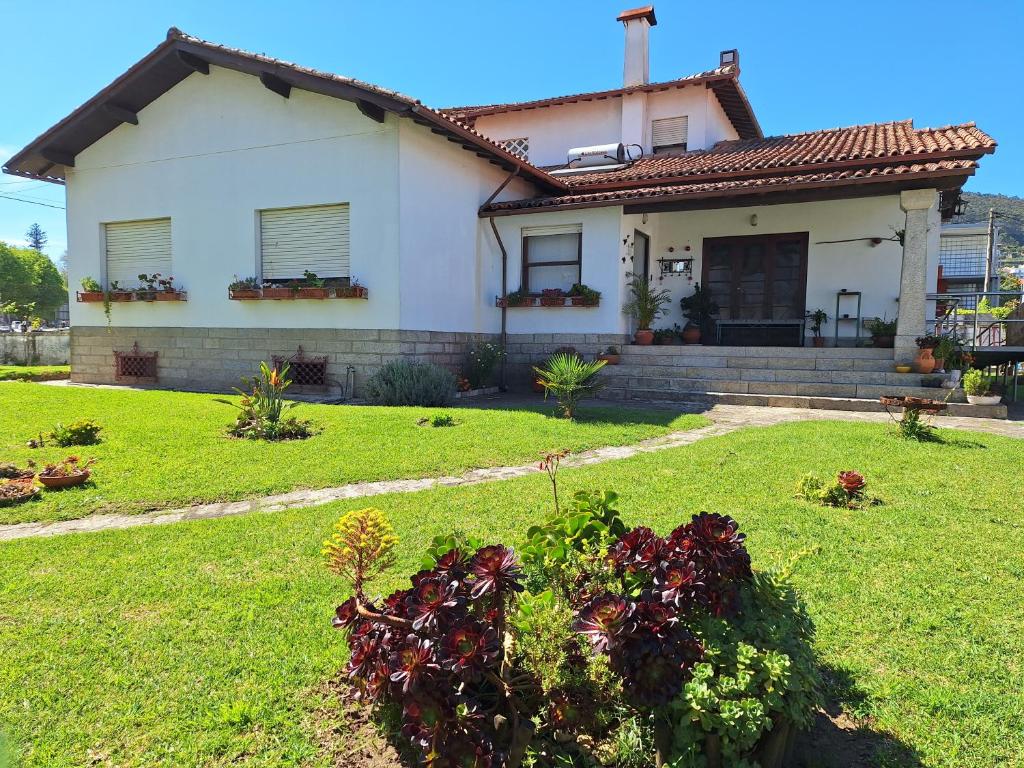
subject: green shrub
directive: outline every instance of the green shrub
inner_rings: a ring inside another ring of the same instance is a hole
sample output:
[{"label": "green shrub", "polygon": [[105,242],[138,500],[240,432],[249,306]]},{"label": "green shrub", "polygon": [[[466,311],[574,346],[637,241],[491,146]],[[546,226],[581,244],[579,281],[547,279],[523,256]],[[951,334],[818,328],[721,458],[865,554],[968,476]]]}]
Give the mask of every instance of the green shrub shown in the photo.
[{"label": "green shrub", "polygon": [[494,370],[504,355],[504,349],[498,344],[485,342],[474,345],[467,353],[463,371],[463,375],[469,382],[472,389],[480,388],[488,385],[491,381]]},{"label": "green shrub", "polygon": [[604,384],[597,378],[597,374],[606,364],[605,360],[585,361],[577,354],[555,353],[543,367],[534,367],[538,383],[545,389],[545,398],[552,393],[557,399],[560,411],[565,418],[571,419],[575,417],[579,401],[585,397],[596,394]]},{"label": "green shrub", "polygon": [[308,421],[293,417],[283,418],[284,411],[295,408],[299,403],[285,401],[284,392],[290,387],[289,366],[285,363],[280,371],[261,361],[259,374],[251,379],[243,378],[246,389],[234,389],[242,397],[239,404],[220,398],[216,401],[236,407],[239,412],[235,422],[227,431],[233,436],[248,439],[276,440],[303,439],[312,435],[312,428]]},{"label": "green shrub", "polygon": [[971,369],[964,374],[962,384],[964,390],[967,395],[978,396],[984,396],[990,394],[993,382],[993,378],[987,375],[979,369]]},{"label": "green shrub", "polygon": [[397,360],[385,364],[369,378],[366,384],[366,396],[370,402],[378,405],[401,406],[442,406],[448,403],[456,387],[456,376],[446,369],[431,363],[402,360]]},{"label": "green shrub", "polygon": [[49,438],[57,445],[62,447],[92,445],[99,442],[99,433],[103,428],[93,420],[83,419],[67,425],[58,422],[50,433]]}]

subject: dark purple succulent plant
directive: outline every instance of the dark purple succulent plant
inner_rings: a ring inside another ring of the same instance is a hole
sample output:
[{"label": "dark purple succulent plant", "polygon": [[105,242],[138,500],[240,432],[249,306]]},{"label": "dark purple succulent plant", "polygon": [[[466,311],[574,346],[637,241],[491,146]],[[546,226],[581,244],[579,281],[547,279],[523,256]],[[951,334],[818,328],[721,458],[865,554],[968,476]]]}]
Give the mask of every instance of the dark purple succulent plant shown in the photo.
[{"label": "dark purple succulent plant", "polygon": [[664,550],[664,541],[650,529],[642,526],[638,526],[622,536],[609,549],[608,558],[619,574],[653,570],[657,563],[658,559]]},{"label": "dark purple succulent plant", "polygon": [[589,601],[579,612],[573,624],[573,630],[585,635],[597,652],[606,652],[615,648],[621,637],[629,632],[631,621],[635,606],[632,601],[610,593],[606,593]]},{"label": "dark purple succulent plant", "polygon": [[513,549],[498,545],[482,548],[474,555],[469,564],[470,573],[472,577],[470,597],[477,599],[486,594],[495,594],[502,595],[513,591],[518,592],[524,590],[520,580],[522,572]]},{"label": "dark purple succulent plant", "polygon": [[332,626],[337,629],[349,629],[358,619],[356,601],[356,597],[351,597],[336,608],[334,619],[332,621]]},{"label": "dark purple succulent plant", "polygon": [[729,579],[750,577],[750,558],[744,545],[745,535],[739,532],[739,526],[732,518],[715,513],[703,512],[694,516],[690,522],[676,529],[668,538],[683,558],[694,560],[713,576]]},{"label": "dark purple succulent plant", "polygon": [[443,576],[429,575],[418,579],[415,586],[410,590],[406,600],[407,615],[412,621],[413,630],[433,630],[446,623],[453,612],[464,605],[465,600],[459,593],[459,583],[450,581]]},{"label": "dark purple succulent plant", "polygon": [[402,692],[406,694],[418,686],[426,679],[430,679],[440,668],[431,640],[410,635],[406,638],[404,646],[392,652],[390,662],[391,673],[389,678],[393,683],[400,684]]},{"label": "dark purple succulent plant", "polygon": [[471,619],[467,620],[451,628],[443,639],[440,649],[443,660],[442,664],[444,668],[462,677],[472,680],[478,678],[482,671],[496,662],[500,655],[502,648],[497,632],[493,628]]},{"label": "dark purple succulent plant", "polygon": [[686,609],[693,605],[703,593],[705,585],[695,563],[691,561],[673,560],[662,565],[656,572],[654,578],[654,591],[662,602],[670,604],[677,609]]}]

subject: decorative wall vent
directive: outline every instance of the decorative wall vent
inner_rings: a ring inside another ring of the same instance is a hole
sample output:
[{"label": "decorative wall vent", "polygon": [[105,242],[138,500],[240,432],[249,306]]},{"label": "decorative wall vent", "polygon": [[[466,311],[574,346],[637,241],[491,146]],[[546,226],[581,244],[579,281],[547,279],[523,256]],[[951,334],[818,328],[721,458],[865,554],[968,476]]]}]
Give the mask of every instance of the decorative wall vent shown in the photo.
[{"label": "decorative wall vent", "polygon": [[272,359],[275,368],[281,368],[286,362],[289,367],[289,374],[294,386],[322,389],[328,388],[327,373],[327,355],[307,356],[300,345],[299,346],[296,354],[289,357],[275,355]]},{"label": "decorative wall vent", "polygon": [[115,380],[120,381],[131,383],[152,383],[157,381],[157,352],[141,352],[136,341],[131,350],[127,352],[114,350],[115,364]]},{"label": "decorative wall vent", "polygon": [[510,153],[524,160],[529,160],[529,137],[517,137],[498,141],[497,144]]}]

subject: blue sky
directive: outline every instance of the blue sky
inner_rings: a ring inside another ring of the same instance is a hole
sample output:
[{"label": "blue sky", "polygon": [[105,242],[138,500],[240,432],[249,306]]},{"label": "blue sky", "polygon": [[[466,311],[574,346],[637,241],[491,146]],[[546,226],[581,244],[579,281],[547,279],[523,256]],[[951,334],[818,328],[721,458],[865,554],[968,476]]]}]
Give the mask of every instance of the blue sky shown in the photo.
[{"label": "blue sky", "polygon": [[[159,43],[171,25],[203,38],[363,79],[410,94],[433,107],[518,100],[614,87],[621,84],[623,31],[614,16],[641,2],[628,0],[520,0],[516,2],[295,0],[290,3],[177,0],[173,3],[0,0],[6,66],[0,82],[0,159],[4,160],[124,71]],[[1024,114],[1019,82],[1024,69],[1024,2],[889,0],[885,2],[737,2],[726,5],[665,0],[655,4],[659,23],[651,35],[651,79],[669,79],[716,66],[721,49],[739,48],[743,84],[767,135],[913,117],[917,126],[936,126],[974,120],[1001,144],[968,185],[968,190],[1024,195]],[[0,176],[0,240],[19,243],[34,220],[50,234],[48,253],[57,260],[66,248],[64,210],[6,199],[12,195],[60,207],[65,201],[60,186]]]}]

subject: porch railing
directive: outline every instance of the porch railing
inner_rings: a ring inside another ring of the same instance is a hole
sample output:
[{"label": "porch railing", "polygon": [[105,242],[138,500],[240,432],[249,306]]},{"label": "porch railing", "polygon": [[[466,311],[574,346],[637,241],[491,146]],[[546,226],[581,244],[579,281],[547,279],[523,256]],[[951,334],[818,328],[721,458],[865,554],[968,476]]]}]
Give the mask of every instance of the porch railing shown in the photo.
[{"label": "porch railing", "polygon": [[1024,298],[1020,292],[989,291],[928,294],[927,299],[935,303],[935,312],[932,321],[936,334],[957,336],[968,349],[1012,347],[1024,349]]}]

